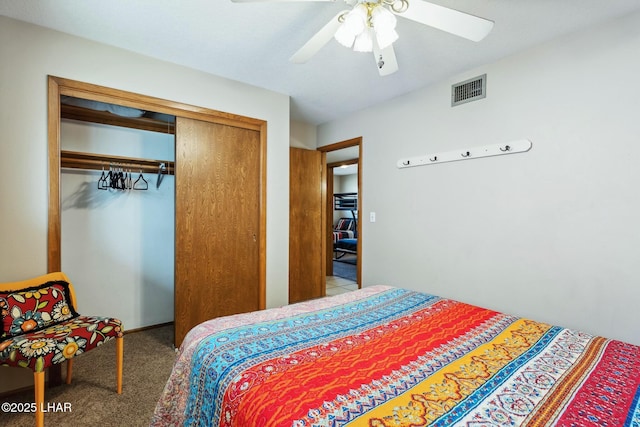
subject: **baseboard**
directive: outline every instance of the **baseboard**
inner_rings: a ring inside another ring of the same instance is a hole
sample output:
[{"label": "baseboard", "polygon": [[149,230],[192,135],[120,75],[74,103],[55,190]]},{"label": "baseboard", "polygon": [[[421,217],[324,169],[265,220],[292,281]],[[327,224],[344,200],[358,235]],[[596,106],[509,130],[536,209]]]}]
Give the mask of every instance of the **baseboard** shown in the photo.
[{"label": "baseboard", "polygon": [[[34,392],[34,386],[32,385],[16,389],[10,390],[5,391],[0,393],[0,399],[13,395],[29,391]],[[48,381],[45,381],[45,389],[47,389]]]},{"label": "baseboard", "polygon": [[159,324],[151,325],[133,329],[125,330],[124,333],[125,335],[131,333],[139,332],[153,329],[167,326],[172,325],[175,323],[171,321],[172,322],[168,322]]}]

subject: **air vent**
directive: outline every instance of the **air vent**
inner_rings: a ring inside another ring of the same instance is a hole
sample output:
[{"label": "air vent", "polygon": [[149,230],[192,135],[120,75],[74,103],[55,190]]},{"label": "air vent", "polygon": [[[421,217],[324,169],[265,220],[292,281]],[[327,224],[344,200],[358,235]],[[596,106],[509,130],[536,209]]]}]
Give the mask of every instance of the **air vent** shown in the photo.
[{"label": "air vent", "polygon": [[486,96],[486,74],[479,76],[471,79],[452,85],[451,106],[455,106],[487,97]]}]

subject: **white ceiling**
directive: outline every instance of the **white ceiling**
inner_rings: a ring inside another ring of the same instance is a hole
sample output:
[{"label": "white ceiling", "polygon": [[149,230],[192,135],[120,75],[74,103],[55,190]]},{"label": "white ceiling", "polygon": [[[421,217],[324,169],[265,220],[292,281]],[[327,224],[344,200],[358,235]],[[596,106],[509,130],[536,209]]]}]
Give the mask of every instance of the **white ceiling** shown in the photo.
[{"label": "white ceiling", "polygon": [[333,168],[334,175],[343,176],[348,175],[352,175],[357,174],[358,165],[354,164],[355,165],[351,165]]},{"label": "white ceiling", "polygon": [[0,0],[0,14],[64,32],[290,95],[292,119],[319,124],[422,87],[551,39],[622,15],[640,11],[640,0],[436,0],[432,2],[496,21],[493,30],[483,41],[476,43],[400,18],[397,29],[400,39],[394,44],[400,71],[384,78],[379,76],[371,54],[353,52],[333,40],[305,65],[290,64],[289,57],[338,12],[346,8],[344,1],[324,2],[233,3],[226,0]]}]

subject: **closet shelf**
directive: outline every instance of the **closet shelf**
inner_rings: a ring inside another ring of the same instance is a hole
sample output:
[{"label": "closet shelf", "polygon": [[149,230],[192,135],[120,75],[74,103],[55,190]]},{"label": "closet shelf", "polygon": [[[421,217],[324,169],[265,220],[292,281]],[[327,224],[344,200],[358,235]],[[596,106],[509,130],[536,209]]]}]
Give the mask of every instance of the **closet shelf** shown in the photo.
[{"label": "closet shelf", "polygon": [[[129,157],[89,153],[61,150],[60,155],[61,163],[61,167],[66,168],[95,170],[108,169],[112,164],[116,164],[125,168],[130,168],[133,172],[154,173],[162,172],[161,173],[173,175],[175,171],[175,162],[166,160],[157,160]],[[166,165],[163,169],[159,168],[162,164]]]},{"label": "closet shelf", "polygon": [[106,111],[98,111],[71,105],[61,104],[61,118],[117,126],[163,133],[175,134],[175,123],[168,122],[147,117],[125,117],[116,115]]}]

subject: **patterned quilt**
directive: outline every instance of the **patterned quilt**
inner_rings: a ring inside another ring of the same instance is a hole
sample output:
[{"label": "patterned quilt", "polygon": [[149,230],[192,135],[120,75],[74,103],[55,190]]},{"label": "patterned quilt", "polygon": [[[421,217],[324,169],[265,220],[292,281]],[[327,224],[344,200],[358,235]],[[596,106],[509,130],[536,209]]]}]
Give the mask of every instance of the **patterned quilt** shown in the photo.
[{"label": "patterned quilt", "polygon": [[640,347],[634,345],[508,315],[432,295],[384,286],[374,286],[346,294],[269,310],[215,319],[195,327],[186,337],[150,425],[157,426],[236,426],[241,427],[312,426],[472,426],[640,426]]}]

